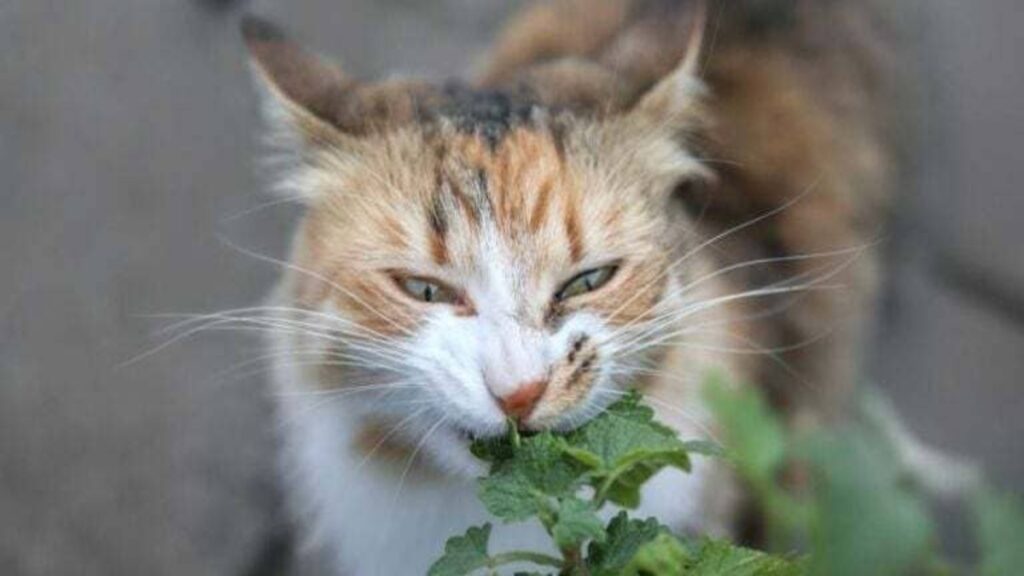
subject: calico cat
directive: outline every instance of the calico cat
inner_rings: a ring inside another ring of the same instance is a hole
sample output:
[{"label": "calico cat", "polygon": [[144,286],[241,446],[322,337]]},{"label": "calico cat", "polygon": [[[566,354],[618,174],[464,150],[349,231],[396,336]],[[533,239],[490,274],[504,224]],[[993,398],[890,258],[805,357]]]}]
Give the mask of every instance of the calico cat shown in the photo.
[{"label": "calico cat", "polygon": [[[485,69],[469,82],[440,84],[411,80],[360,82],[287,40],[272,24],[247,18],[242,29],[265,100],[273,142],[282,156],[278,185],[308,206],[265,320],[273,329],[274,379],[284,435],[283,472],[290,502],[308,541],[328,555],[336,574],[389,576],[424,573],[449,536],[487,519],[475,496],[474,479],[484,471],[467,449],[469,438],[500,434],[511,417],[525,430],[569,429],[592,417],[632,387],[642,390],[663,419],[687,438],[715,438],[699,389],[708,371],[724,371],[731,381],[763,387],[797,425],[835,416],[854,379],[858,345],[875,291],[874,239],[894,181],[884,24],[867,3],[847,1],[558,0],[534,4],[515,17],[500,36]],[[653,515],[679,530],[725,535],[736,530],[741,494],[726,468],[700,459],[691,475],[665,471],[646,488],[639,516]],[[542,549],[550,544],[538,525],[498,526],[493,547]]]}]

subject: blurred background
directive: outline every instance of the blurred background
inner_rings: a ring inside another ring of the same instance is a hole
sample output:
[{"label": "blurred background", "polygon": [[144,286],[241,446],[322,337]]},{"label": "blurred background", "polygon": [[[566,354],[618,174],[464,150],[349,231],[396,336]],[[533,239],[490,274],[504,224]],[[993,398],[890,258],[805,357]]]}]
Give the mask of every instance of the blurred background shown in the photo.
[{"label": "blurred background", "polygon": [[[302,0],[253,2],[166,0],[0,0],[0,381],[0,575],[253,575],[274,573],[288,546],[272,470],[274,432],[260,374],[224,373],[259,350],[256,341],[214,334],[161,351],[126,366],[121,364],[160,342],[153,313],[213,311],[258,303],[273,283],[277,271],[236,248],[282,256],[298,211],[289,205],[269,205],[259,167],[259,114],[236,24],[246,9],[270,15],[303,40],[338,59],[357,76],[402,73],[435,76],[459,75],[471,66],[515,2],[495,0]],[[981,463],[997,485],[1020,491],[1024,486],[1024,150],[1024,15],[1018,0],[905,0],[920,3],[908,38],[922,74],[922,150],[908,178],[888,246],[890,275],[871,359],[871,379],[890,394],[914,431],[929,443]],[[946,536],[962,551],[971,545],[952,527]]]}]

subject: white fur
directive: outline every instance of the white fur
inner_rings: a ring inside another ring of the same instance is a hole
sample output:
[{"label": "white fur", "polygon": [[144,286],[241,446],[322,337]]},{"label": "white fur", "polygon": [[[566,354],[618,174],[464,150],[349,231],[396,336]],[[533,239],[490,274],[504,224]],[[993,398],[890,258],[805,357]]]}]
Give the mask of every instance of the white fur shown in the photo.
[{"label": "white fur", "polygon": [[[479,464],[467,460],[468,453],[463,439],[434,433],[431,460],[445,461],[450,471],[443,481],[413,482],[393,465],[383,465],[353,449],[359,413],[344,402],[324,404],[318,398],[298,395],[294,392],[311,386],[301,370],[282,366],[276,373],[278,387],[293,392],[282,396],[280,415],[284,425],[285,455],[282,461],[292,503],[306,529],[307,545],[325,549],[339,574],[362,576],[424,575],[430,564],[440,556],[447,538],[490,520],[476,496],[474,476],[484,472]],[[656,516],[662,521],[681,528],[692,529],[700,528],[700,495],[705,487],[706,463],[697,460],[693,474],[665,471],[646,486],[638,517]],[[554,553],[550,539],[537,522],[495,526],[491,544],[494,551],[524,549]]]},{"label": "white fur", "polygon": [[[513,312],[524,295],[514,293],[516,268],[493,246],[480,277],[466,281],[475,303],[485,303],[474,317],[457,317],[442,306],[412,338],[414,345],[398,348],[408,388],[325,399],[318,373],[279,356],[274,371],[284,438],[283,470],[290,500],[310,545],[327,551],[337,573],[356,576],[422,574],[441,555],[446,538],[489,520],[477,498],[474,479],[486,471],[469,453],[463,430],[477,434],[500,433],[506,420],[494,399],[545,373],[548,367],[566,354],[575,335],[587,334],[600,343],[610,332],[597,317],[582,313],[569,318],[557,332],[550,335],[515,323]],[[666,470],[645,488],[640,517],[653,516],[678,529],[711,529],[704,521],[704,495],[712,467],[699,460],[692,474]],[[416,451],[416,462],[405,465],[368,457],[354,446],[365,415],[391,415],[400,425],[395,436]],[[550,539],[536,522],[495,526],[492,551],[524,549],[553,552]],[[604,361],[590,397],[579,407],[568,412],[556,426],[574,425],[614,400],[611,362]],[[689,438],[704,436],[704,418],[682,420],[668,413],[662,416]],[[276,332],[273,345],[284,350],[310,350],[309,336]],[[422,464],[433,470],[425,478],[416,476]],[[287,278],[278,297],[287,306]]]}]

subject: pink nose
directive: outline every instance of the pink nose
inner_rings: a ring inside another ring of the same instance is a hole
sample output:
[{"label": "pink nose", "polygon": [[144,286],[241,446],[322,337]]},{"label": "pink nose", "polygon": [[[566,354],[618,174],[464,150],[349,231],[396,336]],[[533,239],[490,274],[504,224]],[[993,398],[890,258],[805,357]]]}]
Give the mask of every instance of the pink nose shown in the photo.
[{"label": "pink nose", "polygon": [[522,385],[514,392],[500,399],[499,403],[504,413],[517,421],[521,421],[527,418],[533,410],[545,391],[548,384],[546,380],[539,380]]}]

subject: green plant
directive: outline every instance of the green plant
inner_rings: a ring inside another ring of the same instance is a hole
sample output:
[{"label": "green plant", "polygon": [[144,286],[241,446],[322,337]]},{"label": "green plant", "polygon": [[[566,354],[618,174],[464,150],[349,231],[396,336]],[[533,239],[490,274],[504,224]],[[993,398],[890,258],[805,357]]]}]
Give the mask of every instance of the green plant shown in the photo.
[{"label": "green plant", "polygon": [[731,574],[770,574],[782,576],[799,573],[799,564],[716,541],[683,542],[655,519],[631,519],[624,510],[605,525],[597,513],[606,504],[632,509],[639,503],[641,486],[665,466],[689,471],[691,453],[710,454],[717,450],[705,443],[684,443],[671,429],[654,421],[652,410],[641,403],[639,395],[631,394],[579,429],[563,436],[547,432],[527,437],[522,436],[510,425],[508,437],[474,443],[473,453],[491,464],[490,474],[479,481],[479,497],[492,515],[508,523],[538,518],[560,552],[560,557],[522,551],[492,554],[487,551],[491,525],[470,528],[464,535],[448,540],[444,556],[431,567],[430,576],[460,576],[505,565],[528,563],[566,575]]},{"label": "green plant", "polygon": [[[529,565],[540,572],[514,572],[518,575],[613,576],[815,576],[932,574],[939,575],[970,573],[936,555],[932,525],[923,496],[908,483],[905,470],[887,437],[864,422],[809,436],[790,433],[755,390],[728,386],[720,377],[710,377],[705,396],[725,437],[725,446],[680,440],[673,430],[655,421],[653,412],[634,392],[574,432],[560,435],[548,432],[523,437],[511,425],[505,437],[474,442],[473,453],[490,464],[490,473],[479,481],[478,496],[493,517],[504,522],[540,521],[559,555],[528,551],[490,552],[491,524],[469,528],[465,534],[448,539],[443,556],[430,568],[429,576],[464,576],[474,574],[498,574],[498,567]],[[691,456],[727,458],[747,487],[761,513],[770,554],[711,539],[682,539],[653,518],[630,518],[628,511],[639,504],[642,485],[667,466],[688,472]],[[1019,539],[1024,530],[1024,513],[1016,499],[982,490],[975,500],[982,552],[980,575],[1009,576],[1024,563]],[[779,479],[794,465],[810,471],[812,489],[794,491]],[[605,524],[597,512],[607,506],[622,509]]]}]

